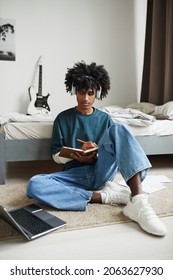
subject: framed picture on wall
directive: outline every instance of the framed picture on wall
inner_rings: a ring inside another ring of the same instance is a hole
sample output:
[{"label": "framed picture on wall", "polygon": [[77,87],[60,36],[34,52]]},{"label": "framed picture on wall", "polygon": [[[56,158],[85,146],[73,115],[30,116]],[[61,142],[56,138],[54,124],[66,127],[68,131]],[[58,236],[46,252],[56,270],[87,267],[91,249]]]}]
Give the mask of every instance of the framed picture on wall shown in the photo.
[{"label": "framed picture on wall", "polygon": [[0,18],[0,60],[16,61],[15,44],[15,35],[16,23],[14,19]]}]

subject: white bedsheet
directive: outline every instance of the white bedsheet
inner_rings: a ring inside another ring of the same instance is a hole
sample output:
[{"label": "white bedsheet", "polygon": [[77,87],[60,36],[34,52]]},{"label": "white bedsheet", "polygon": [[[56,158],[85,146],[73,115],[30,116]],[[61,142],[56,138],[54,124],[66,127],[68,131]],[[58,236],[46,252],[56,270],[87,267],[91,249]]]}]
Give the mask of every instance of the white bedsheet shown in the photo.
[{"label": "white bedsheet", "polygon": [[124,108],[119,106],[113,106],[115,105],[101,108],[99,109],[109,114],[114,122],[119,122],[124,124],[127,125],[134,136],[148,136],[153,135],[160,136],[173,135],[173,120],[157,120],[154,116],[146,114],[135,109],[128,108]]},{"label": "white bedsheet", "polygon": [[156,118],[154,116],[146,114],[137,110],[130,108],[125,108],[117,106],[110,106],[106,107],[98,108],[102,111],[105,112],[110,115],[113,120],[113,121],[123,123],[129,125],[138,126],[142,127],[152,125],[156,120]]},{"label": "white bedsheet", "polygon": [[52,132],[53,122],[10,122],[11,123],[6,123],[2,128],[5,134],[5,138],[8,139],[44,139],[51,138]]},{"label": "white bedsheet", "polygon": [[15,112],[10,112],[12,113],[3,114],[5,115],[0,115],[0,123],[1,125],[12,122],[50,122],[54,120],[56,118],[52,115],[32,115],[28,115]]},{"label": "white bedsheet", "polygon": [[34,116],[19,113],[15,112],[11,112],[0,116],[0,131],[5,133],[5,138],[8,139],[42,139],[51,138],[53,122],[55,118],[53,115],[32,115]]},{"label": "white bedsheet", "polygon": [[130,130],[134,136],[148,136],[153,135],[160,136],[173,135],[173,120],[156,120],[152,125],[143,127],[133,126],[128,126]]},{"label": "white bedsheet", "polygon": [[[24,115],[20,116],[16,113],[8,117],[8,122],[6,116],[6,121],[4,125],[2,125],[0,131],[4,131],[6,139],[43,139],[51,138],[52,134],[53,123],[54,117],[50,116],[30,116]],[[114,109],[114,107],[111,112],[109,106],[109,113],[114,121],[118,121],[123,123],[127,125],[134,136],[148,136],[153,135],[160,136],[173,135],[173,120],[162,120],[150,119],[145,119],[145,113],[143,118],[134,118],[130,117],[125,118],[125,113],[121,119],[118,114],[118,118],[115,118],[115,113],[113,117],[112,116]],[[19,117],[21,121],[17,121]],[[125,121],[129,120],[129,124]],[[16,119],[16,121],[13,120]],[[122,109],[121,112],[122,114]],[[132,112],[135,113],[137,112]],[[21,119],[22,116],[22,121]]]},{"label": "white bedsheet", "polygon": [[[37,138],[35,139],[42,138],[51,138],[52,132],[53,122],[30,122],[26,123],[14,122],[4,124],[3,129],[5,133],[5,138],[8,139],[28,139]],[[152,125],[148,126],[132,126],[128,125],[128,127],[134,136],[146,136],[155,135],[160,136],[173,135],[173,120],[156,120]]]}]

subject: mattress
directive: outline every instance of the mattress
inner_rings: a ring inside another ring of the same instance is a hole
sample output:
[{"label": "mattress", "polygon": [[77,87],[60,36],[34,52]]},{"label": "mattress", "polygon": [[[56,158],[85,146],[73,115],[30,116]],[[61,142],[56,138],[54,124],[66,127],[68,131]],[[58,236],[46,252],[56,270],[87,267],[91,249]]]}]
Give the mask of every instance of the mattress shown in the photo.
[{"label": "mattress", "polygon": [[153,124],[146,126],[142,127],[138,126],[134,126],[128,125],[128,126],[130,130],[134,136],[149,136],[153,135],[158,136],[162,136],[173,135],[173,120],[156,120]]},{"label": "mattress", "polygon": [[[53,122],[9,122],[2,126],[1,128],[4,132],[6,140],[7,139],[47,139],[51,138],[53,125]],[[151,124],[152,125],[144,126],[139,126],[127,125],[129,129],[135,137],[136,136],[148,136],[153,135],[160,136],[173,135],[173,121],[169,120],[156,120],[156,121]]]},{"label": "mattress", "polygon": [[53,122],[55,118],[55,116],[51,115],[32,115],[34,116],[19,113],[15,112],[13,112],[0,116],[0,132],[4,132],[6,140],[7,139],[47,139],[51,138],[52,132]]},{"label": "mattress", "polygon": [[52,132],[53,122],[10,122],[5,124],[4,124],[1,129],[1,131],[3,131],[5,135],[5,139],[46,139],[51,138]]}]

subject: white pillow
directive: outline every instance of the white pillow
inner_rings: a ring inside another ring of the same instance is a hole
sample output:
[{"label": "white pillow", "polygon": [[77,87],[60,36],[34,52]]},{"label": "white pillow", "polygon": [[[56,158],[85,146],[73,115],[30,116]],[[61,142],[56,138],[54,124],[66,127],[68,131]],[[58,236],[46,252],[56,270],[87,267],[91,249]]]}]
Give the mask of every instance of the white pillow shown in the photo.
[{"label": "white pillow", "polygon": [[151,114],[153,115],[157,118],[155,119],[168,119],[172,120],[173,118],[173,101],[171,101],[164,104],[165,105],[156,106],[154,112]]},{"label": "white pillow", "polygon": [[125,107],[128,108],[135,109],[142,112],[146,114],[152,114],[154,111],[156,105],[155,105],[151,103],[146,102],[143,102],[139,103],[134,103],[127,106]]}]

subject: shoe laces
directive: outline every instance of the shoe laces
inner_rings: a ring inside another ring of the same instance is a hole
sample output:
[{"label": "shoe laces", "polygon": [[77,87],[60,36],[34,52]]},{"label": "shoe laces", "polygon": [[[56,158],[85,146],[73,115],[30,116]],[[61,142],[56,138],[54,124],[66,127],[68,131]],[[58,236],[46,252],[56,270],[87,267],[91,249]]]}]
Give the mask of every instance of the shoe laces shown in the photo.
[{"label": "shoe laces", "polygon": [[142,214],[143,215],[148,219],[156,218],[157,216],[153,209],[149,203],[142,203],[142,204],[141,208],[139,212],[139,216]]},{"label": "shoe laces", "polygon": [[126,203],[125,200],[127,200],[126,196],[128,195],[124,194],[117,194],[116,196],[114,195],[109,194],[109,204],[112,205],[121,204],[125,204]]}]

